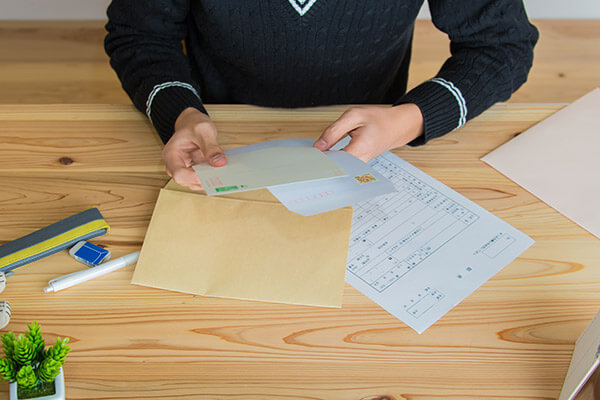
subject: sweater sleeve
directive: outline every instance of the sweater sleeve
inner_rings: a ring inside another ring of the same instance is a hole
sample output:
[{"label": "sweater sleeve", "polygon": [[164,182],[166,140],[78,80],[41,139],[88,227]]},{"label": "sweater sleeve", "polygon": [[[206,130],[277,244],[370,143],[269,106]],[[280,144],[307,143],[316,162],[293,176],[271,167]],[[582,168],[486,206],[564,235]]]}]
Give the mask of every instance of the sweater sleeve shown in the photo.
[{"label": "sweater sleeve", "polygon": [[522,0],[474,0],[467,2],[460,0],[429,0],[429,5],[434,25],[449,36],[451,57],[447,59],[436,76],[416,87],[403,96],[396,104],[413,103],[419,107],[424,118],[425,134],[408,144],[419,145],[459,127],[484,111],[496,102],[506,100],[525,82],[533,60],[533,50],[538,38],[538,31],[528,20]]},{"label": "sweater sleeve", "polygon": [[192,80],[188,58],[183,52],[182,41],[188,32],[186,23],[189,7],[189,0],[150,0],[146,1],[124,0],[113,0],[107,11],[109,21],[106,26],[108,33],[105,39],[105,49],[110,58],[110,64],[116,72],[124,89],[138,109],[146,114],[156,129],[165,144],[173,133],[175,120],[185,108],[194,107],[206,113],[201,100],[199,86]]}]

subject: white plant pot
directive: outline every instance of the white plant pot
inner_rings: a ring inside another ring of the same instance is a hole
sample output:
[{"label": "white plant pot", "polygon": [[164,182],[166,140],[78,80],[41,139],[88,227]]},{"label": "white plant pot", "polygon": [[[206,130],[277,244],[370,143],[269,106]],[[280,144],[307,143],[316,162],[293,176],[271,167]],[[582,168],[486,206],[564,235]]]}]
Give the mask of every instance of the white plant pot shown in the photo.
[{"label": "white plant pot", "polygon": [[[63,370],[61,366],[59,375],[55,378],[54,382],[55,388],[55,394],[49,396],[35,397],[28,400],[65,400],[65,390]],[[17,383],[15,382],[9,385],[10,400],[22,400],[17,397]]]}]

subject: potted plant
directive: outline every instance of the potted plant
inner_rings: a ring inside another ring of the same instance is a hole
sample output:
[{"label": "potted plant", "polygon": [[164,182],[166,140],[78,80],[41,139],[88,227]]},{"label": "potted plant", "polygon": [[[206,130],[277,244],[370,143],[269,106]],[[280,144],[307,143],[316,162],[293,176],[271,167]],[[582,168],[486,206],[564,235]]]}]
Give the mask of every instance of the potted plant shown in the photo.
[{"label": "potted plant", "polygon": [[6,380],[10,380],[10,400],[28,399],[47,400],[65,400],[64,380],[62,366],[70,349],[67,345],[69,338],[62,339],[58,337],[56,343],[46,349],[39,324],[35,321],[28,325],[28,332],[16,338],[12,331],[1,335],[5,357],[0,360],[0,375]]}]

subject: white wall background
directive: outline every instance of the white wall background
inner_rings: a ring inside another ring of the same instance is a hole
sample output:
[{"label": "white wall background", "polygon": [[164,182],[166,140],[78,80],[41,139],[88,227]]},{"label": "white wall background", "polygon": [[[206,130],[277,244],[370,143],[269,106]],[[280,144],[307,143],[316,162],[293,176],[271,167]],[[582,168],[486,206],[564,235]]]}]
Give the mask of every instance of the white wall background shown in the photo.
[{"label": "white wall background", "polygon": [[[75,19],[100,20],[105,19],[105,10],[111,0],[0,0],[0,20],[71,20]],[[535,19],[600,19],[600,0],[524,0],[530,18]],[[429,13],[426,5],[419,14],[419,18],[429,18]]]},{"label": "white wall background", "polygon": [[0,20],[101,20],[105,19],[105,13],[110,0],[0,0]]},{"label": "white wall background", "polygon": [[[530,19],[600,19],[600,0],[524,0],[525,6]],[[429,11],[425,3],[419,14],[420,19],[430,18]],[[467,4],[468,0],[464,2]]]}]

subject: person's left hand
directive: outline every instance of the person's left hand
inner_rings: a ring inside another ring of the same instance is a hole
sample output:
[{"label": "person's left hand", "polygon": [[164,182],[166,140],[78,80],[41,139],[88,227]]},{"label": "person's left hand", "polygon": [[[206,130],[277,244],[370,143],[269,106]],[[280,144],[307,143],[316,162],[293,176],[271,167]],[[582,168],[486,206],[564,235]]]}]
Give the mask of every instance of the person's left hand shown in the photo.
[{"label": "person's left hand", "polygon": [[313,146],[325,152],[347,134],[352,138],[344,150],[365,162],[367,162],[388,150],[402,146],[423,134],[424,126],[423,119],[420,109],[414,104],[409,103],[391,107],[370,106],[354,107],[349,109],[336,121],[327,128]]}]

